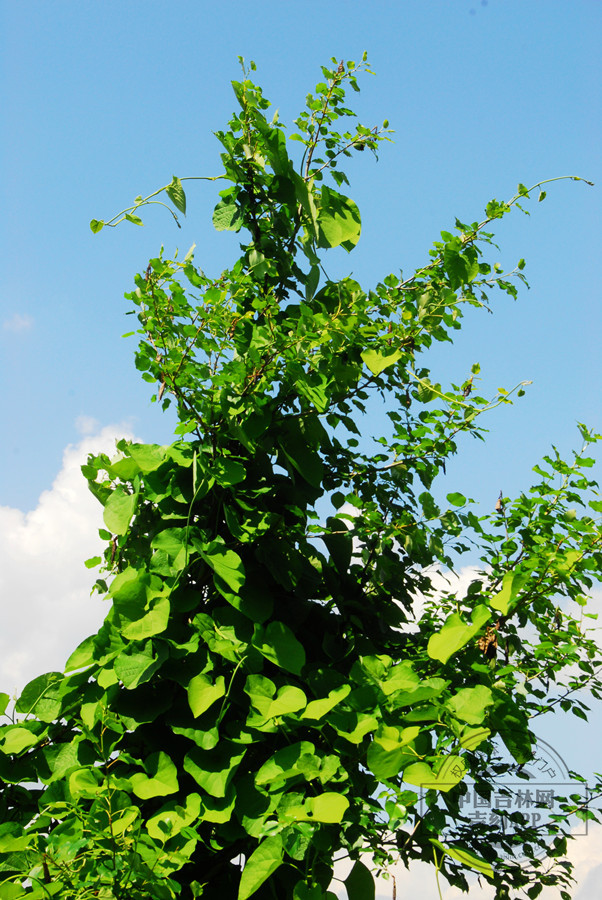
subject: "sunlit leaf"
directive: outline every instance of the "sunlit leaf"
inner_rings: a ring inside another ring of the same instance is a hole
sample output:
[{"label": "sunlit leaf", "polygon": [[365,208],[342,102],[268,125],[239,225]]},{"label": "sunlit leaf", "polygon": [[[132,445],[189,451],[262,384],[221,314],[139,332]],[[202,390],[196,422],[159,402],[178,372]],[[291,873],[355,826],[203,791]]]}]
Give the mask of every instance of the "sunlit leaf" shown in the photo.
[{"label": "sunlit leaf", "polygon": [[455,846],[445,845],[436,839],[430,838],[431,842],[452,859],[456,860],[482,874],[489,878],[494,878],[494,872],[491,864],[472,853],[462,848]]},{"label": "sunlit leaf", "polygon": [[321,193],[320,206],[318,214],[319,236],[318,244],[322,247],[334,247],[342,245],[349,251],[358,243],[361,231],[361,219],[358,207],[353,201],[331,188],[323,185]]},{"label": "sunlit leaf", "polygon": [[214,682],[208,675],[199,674],[190,681],[187,689],[188,701],[192,712],[195,718],[199,716],[208,709],[217,700],[224,696],[226,689],[224,677],[219,675]]},{"label": "sunlit leaf", "polygon": [[168,755],[163,750],[150,755],[145,763],[146,774],[138,772],[131,776],[131,784],[134,794],[141,799],[147,799],[172,794],[178,790],[177,768]]},{"label": "sunlit leaf", "polygon": [[380,375],[382,371],[391,366],[400,359],[402,355],[401,351],[395,350],[386,352],[381,352],[377,350],[366,350],[361,353],[362,359],[373,375]]},{"label": "sunlit leaf", "polygon": [[114,534],[123,536],[126,532],[137,505],[137,498],[135,494],[127,493],[123,487],[119,486],[110,494],[103,512],[103,518],[107,528]]},{"label": "sunlit leaf", "polygon": [[174,175],[170,184],[166,189],[166,193],[175,206],[182,214],[186,215],[186,197],[180,179]]},{"label": "sunlit leaf", "polygon": [[283,843],[281,834],[264,839],[247,860],[240,881],[238,896],[238,900],[245,900],[254,894],[263,883],[279,868],[283,860]]},{"label": "sunlit leaf", "polygon": [[487,607],[480,605],[475,608],[472,615],[472,624],[467,624],[458,613],[453,613],[447,620],[441,630],[430,637],[427,650],[430,657],[445,663],[449,660],[451,656],[468,643],[490,618],[491,614]]}]

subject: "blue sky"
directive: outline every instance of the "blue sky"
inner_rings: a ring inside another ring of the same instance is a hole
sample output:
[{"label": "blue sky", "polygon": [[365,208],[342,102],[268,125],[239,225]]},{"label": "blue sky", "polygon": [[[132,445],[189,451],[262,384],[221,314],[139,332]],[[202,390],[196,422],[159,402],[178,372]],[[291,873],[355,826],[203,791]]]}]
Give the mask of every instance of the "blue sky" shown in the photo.
[{"label": "blue sky", "polygon": [[[491,415],[488,444],[471,443],[450,469],[447,490],[461,490],[491,509],[501,488],[507,495],[530,485],[530,469],[555,442],[564,452],[578,445],[577,420],[602,431],[601,292],[599,272],[602,174],[601,85],[602,4],[595,0],[450,0],[257,2],[186,0],[6,1],[0,4],[3,113],[0,308],[1,411],[0,502],[10,534],[42,534],[45,509],[55,519],[43,552],[18,557],[33,571],[37,560],[51,560],[61,519],[51,501],[76,489],[53,480],[73,466],[64,449],[128,430],[146,441],[170,441],[172,421],[160,412],[133,366],[134,341],[120,339],[131,327],[123,294],[163,243],[168,255],[196,243],[196,263],[215,274],[235,259],[237,236],[214,233],[210,219],[220,185],[200,182],[188,187],[188,215],[180,232],[164,210],[146,210],[144,229],[128,225],[93,236],[88,225],[90,218],[106,218],[178,175],[218,175],[220,148],[212,133],[225,125],[235,105],[229,82],[239,76],[238,55],[257,61],[257,77],[285,123],[295,117],[329,57],[357,59],[365,49],[377,76],[361,80],[362,94],[352,98],[362,122],[372,125],[389,118],[395,143],[383,147],[379,163],[359,153],[347,169],[363,221],[362,240],[352,255],[334,252],[330,273],[352,273],[367,288],[391,271],[409,273],[426,260],[430,244],[456,219],[479,220],[487,200],[511,198],[517,184],[574,173],[597,183],[595,187],[568,181],[549,186],[546,202],[529,204],[530,217],[515,213],[497,227],[501,261],[511,266],[525,256],[531,291],[522,290],[516,303],[500,294],[492,317],[474,310],[453,346],[438,349],[430,361],[438,379],[464,380],[472,362],[481,362],[484,393],[532,379],[527,396],[514,407]],[[22,573],[0,583],[15,612],[14,628],[17,635]],[[64,572],[75,544],[65,539],[57,558]],[[54,596],[47,562],[38,596]],[[67,533],[81,533],[87,510]]]},{"label": "blue sky", "polygon": [[365,48],[377,74],[364,79],[357,106],[363,121],[379,123],[387,116],[396,133],[377,163],[359,154],[350,168],[351,194],[363,213],[363,236],[355,253],[335,262],[368,287],[390,271],[410,272],[425,260],[430,243],[455,220],[477,220],[489,198],[509,199],[519,181],[528,185],[547,177],[575,173],[598,183],[594,189],[573,181],[551,185],[545,203],[531,203],[531,217],[516,214],[499,226],[501,260],[511,264],[524,255],[532,290],[522,292],[518,304],[499,296],[495,315],[471,314],[462,338],[435,358],[444,376],[463,378],[472,361],[482,362],[485,389],[533,379],[527,399],[489,420],[494,433],[488,447],[470,447],[466,465],[458,464],[459,487],[483,501],[526,485],[530,468],[555,441],[565,449],[577,442],[576,419],[602,428],[599,401],[602,371],[598,349],[601,322],[599,273],[601,127],[600,123],[602,4],[545,0],[403,0],[396,2],[309,2],[209,3],[201,1],[5,2],[2,8],[4,109],[2,249],[0,348],[4,373],[1,406],[5,427],[0,449],[0,502],[29,509],[57,471],[64,446],[78,437],[77,418],[90,416],[102,424],[126,421],[146,440],[168,440],[171,425],[153,404],[133,365],[133,342],[119,339],[133,321],[123,318],[132,277],[164,243],[167,253],[197,244],[196,261],[207,271],[220,271],[237,253],[236,237],[215,234],[209,218],[220,186],[200,182],[189,189],[189,216],[180,232],[164,210],[148,211],[143,229],[131,225],[92,236],[88,220],[111,216],[134,198],[170,181],[171,175],[219,174],[219,147],[212,133],[224,125],[235,105],[229,82],[239,76],[237,54],[258,62],[258,77],[285,122],[294,118],[328,58],[357,58]]}]

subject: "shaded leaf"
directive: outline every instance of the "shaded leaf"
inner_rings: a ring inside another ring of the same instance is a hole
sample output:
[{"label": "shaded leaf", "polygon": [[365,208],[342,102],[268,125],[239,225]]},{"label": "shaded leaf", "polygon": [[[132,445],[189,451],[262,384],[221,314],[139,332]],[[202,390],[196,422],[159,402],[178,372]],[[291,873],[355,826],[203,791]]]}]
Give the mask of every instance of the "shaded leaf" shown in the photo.
[{"label": "shaded leaf", "polygon": [[305,662],[305,652],[303,647],[295,637],[290,628],[281,622],[270,622],[266,628],[261,643],[254,644],[262,655],[280,667],[294,674],[300,674]]},{"label": "shaded leaf", "polygon": [[375,896],[375,885],[373,876],[369,869],[362,863],[359,860],[354,863],[352,870],[344,881],[349,900],[374,900]]}]

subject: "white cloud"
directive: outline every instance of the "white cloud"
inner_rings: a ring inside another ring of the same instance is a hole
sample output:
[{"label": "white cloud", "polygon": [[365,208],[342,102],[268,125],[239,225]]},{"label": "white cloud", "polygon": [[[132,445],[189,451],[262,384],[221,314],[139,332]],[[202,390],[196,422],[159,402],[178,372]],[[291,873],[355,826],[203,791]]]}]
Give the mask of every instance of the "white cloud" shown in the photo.
[{"label": "white cloud", "polygon": [[600,885],[602,877],[602,825],[589,822],[588,835],[577,836],[569,848],[569,857],[575,864],[574,874],[578,887],[575,892],[574,900],[599,900],[600,894]]},{"label": "white cloud", "polygon": [[98,431],[100,427],[98,420],[93,417],[85,415],[80,415],[76,420],[75,424],[78,432],[82,435],[91,435]]},{"label": "white cloud", "polygon": [[26,331],[30,329],[33,325],[34,321],[32,317],[26,314],[24,315],[18,313],[14,313],[10,318],[6,319],[3,323],[3,329],[10,332],[15,333]]},{"label": "white cloud", "polygon": [[86,570],[83,561],[100,553],[102,546],[97,530],[102,526],[102,507],[90,492],[80,470],[89,452],[115,452],[115,439],[128,436],[124,427],[109,426],[83,438],[81,442],[66,448],[61,469],[50,489],[42,493],[35,509],[28,513],[10,507],[0,507],[0,600],[2,612],[2,626],[0,630],[0,691],[17,692],[31,679],[48,671],[61,670],[70,653],[84,638],[98,629],[109,609],[96,592],[91,598],[90,593],[96,570]]}]

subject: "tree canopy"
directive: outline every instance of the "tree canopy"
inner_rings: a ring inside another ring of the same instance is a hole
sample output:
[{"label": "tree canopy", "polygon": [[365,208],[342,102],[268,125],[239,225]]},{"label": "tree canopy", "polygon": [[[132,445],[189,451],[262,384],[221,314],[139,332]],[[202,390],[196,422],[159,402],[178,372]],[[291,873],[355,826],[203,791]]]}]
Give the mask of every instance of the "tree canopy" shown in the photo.
[{"label": "tree canopy", "polygon": [[[349,900],[374,898],[373,872],[422,859],[462,890],[471,872],[495,886],[498,899],[524,887],[530,898],[552,883],[568,898],[570,866],[565,860],[571,815],[594,817],[585,795],[562,798],[541,825],[517,812],[474,823],[462,811],[468,789],[491,801],[504,791],[504,776],[528,763],[536,751],[535,719],[551,710],[586,718],[585,688],[599,700],[601,652],[587,627],[587,597],[602,566],[600,511],[589,448],[602,438],[580,424],[583,447],[567,462],[554,449],[534,470],[535,484],[481,516],[468,497],[439,486],[465,435],[484,439],[483,414],[525,392],[523,384],[481,397],[478,364],[468,364],[462,384],[442,384],[424,363],[432,343],[451,341],[469,307],[490,310],[494,291],[517,297],[525,260],[508,273],[487,259],[495,221],[545,191],[520,185],[512,200],[488,202],[484,219],[443,231],[422,266],[409,277],[390,273],[368,291],[352,278],[330,279],[326,251],[339,246],[351,253],[361,235],[361,213],[346,193],[345,159],[364,150],[377,154],[390,129],[359,124],[345,96],[369,66],[365,55],[359,63],[330,63],[289,134],[252,78],[253,63],[233,85],[239,108],[218,138],[225,181],[212,221],[218,231],[241,232],[240,258],[219,275],[198,268],[192,250],[182,259],[152,258],[127,297],[138,320],[136,365],[164,409],[174,403],[179,423],[170,446],[119,441],[116,456],[92,455],[82,471],[103,508],[105,551],[95,588],[112,601],[103,627],[73,651],[63,672],[45,673],[27,685],[0,727],[0,898],[182,898],[334,900],[333,861],[352,861],[343,883]],[[185,177],[173,181],[108,221],[91,220],[93,232],[125,220],[141,225],[140,211],[165,193],[175,220],[186,213]],[[382,408],[380,434],[364,434],[365,414]],[[479,560],[467,588],[453,577],[466,560]]]}]

